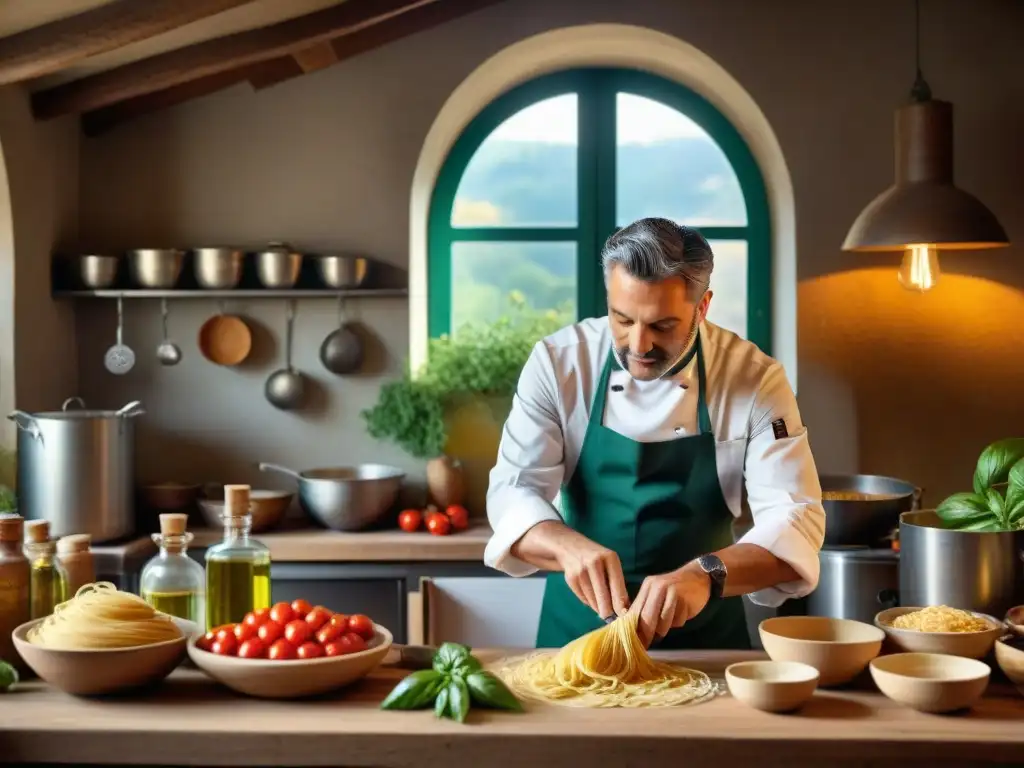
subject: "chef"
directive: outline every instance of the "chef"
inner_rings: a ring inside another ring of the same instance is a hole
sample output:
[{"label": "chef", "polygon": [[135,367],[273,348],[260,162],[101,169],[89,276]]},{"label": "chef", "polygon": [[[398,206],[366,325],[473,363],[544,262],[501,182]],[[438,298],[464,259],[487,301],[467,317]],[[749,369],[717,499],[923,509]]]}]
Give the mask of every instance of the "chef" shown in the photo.
[{"label": "chef", "polygon": [[[485,550],[485,564],[516,577],[548,570],[536,646],[560,647],[628,610],[638,613],[641,641],[668,649],[742,649],[750,646],[741,597],[746,594],[756,604],[775,607],[812,591],[817,584],[825,521],[819,479],[794,395],[781,365],[750,342],[705,320],[711,300],[712,249],[698,231],[661,218],[644,218],[609,237],[601,254],[608,298],[608,316],[575,322],[537,343],[523,369],[489,482],[486,511],[494,533]],[[734,544],[731,523],[747,507],[753,526]]]}]

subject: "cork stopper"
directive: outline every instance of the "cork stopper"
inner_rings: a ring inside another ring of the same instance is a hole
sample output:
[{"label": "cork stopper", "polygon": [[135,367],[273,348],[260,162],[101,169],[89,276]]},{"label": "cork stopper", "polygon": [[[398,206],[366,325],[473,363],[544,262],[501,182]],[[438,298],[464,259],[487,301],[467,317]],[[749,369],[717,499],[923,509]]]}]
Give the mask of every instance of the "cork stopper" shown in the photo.
[{"label": "cork stopper", "polygon": [[235,517],[243,517],[249,515],[250,505],[250,496],[251,488],[249,485],[233,484],[224,486],[224,497],[225,501],[223,515],[224,518]]},{"label": "cork stopper", "polygon": [[66,554],[82,552],[87,552],[91,544],[91,534],[72,534],[60,538],[57,542],[57,552],[60,554]]},{"label": "cork stopper", "polygon": [[161,535],[166,536],[179,536],[185,534],[188,516],[187,514],[179,513],[164,513],[159,515]]},{"label": "cork stopper", "polygon": [[24,531],[24,520],[20,515],[5,513],[0,516],[0,541],[20,543],[23,539]]},{"label": "cork stopper", "polygon": [[49,522],[45,520],[31,520],[25,522],[26,541],[33,543],[44,543],[49,541]]}]

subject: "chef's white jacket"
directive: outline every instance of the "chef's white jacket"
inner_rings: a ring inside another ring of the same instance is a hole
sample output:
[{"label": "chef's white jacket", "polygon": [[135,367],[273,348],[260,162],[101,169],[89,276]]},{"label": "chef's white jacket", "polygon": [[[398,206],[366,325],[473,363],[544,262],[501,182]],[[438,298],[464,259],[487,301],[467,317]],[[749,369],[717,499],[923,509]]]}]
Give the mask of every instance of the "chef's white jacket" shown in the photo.
[{"label": "chef's white jacket", "polygon": [[[749,595],[754,604],[776,607],[789,598],[805,596],[817,586],[825,522],[819,479],[796,400],[781,365],[750,342],[707,321],[701,326],[709,414],[716,442],[717,468],[723,495],[733,515],[738,518],[747,507],[754,526],[739,541],[759,545],[791,565],[801,578]],[[561,519],[558,509],[561,486],[572,476],[584,441],[596,387],[611,347],[611,333],[607,317],[589,319],[566,327],[537,343],[524,367],[500,443],[496,466],[491,470],[486,509],[493,532],[484,555],[485,564],[513,576],[528,576],[538,569],[510,554],[510,547],[538,522]],[[698,433],[696,356],[672,379],[637,381],[616,362],[611,372],[603,425],[638,442],[669,440]]]}]

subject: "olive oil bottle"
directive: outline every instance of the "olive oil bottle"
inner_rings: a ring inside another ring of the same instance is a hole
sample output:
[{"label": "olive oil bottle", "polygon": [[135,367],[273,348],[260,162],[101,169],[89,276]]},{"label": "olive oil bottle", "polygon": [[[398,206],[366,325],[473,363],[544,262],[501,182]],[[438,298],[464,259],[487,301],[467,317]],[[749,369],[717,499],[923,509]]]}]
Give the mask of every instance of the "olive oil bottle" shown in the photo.
[{"label": "olive oil bottle", "polygon": [[222,542],[209,548],[206,553],[207,597],[207,627],[212,628],[223,624],[240,622],[248,612],[271,607],[270,551],[263,543],[251,538],[250,489],[249,485],[226,485],[223,517],[224,537]]},{"label": "olive oil bottle", "polygon": [[143,599],[158,611],[194,622],[203,630],[205,618],[204,603],[206,584],[206,575],[202,565],[187,555],[187,548],[194,536],[186,530],[187,515],[179,513],[160,514],[160,533],[151,536],[160,549],[159,553],[149,560],[144,567],[140,579],[140,592]]},{"label": "olive oil bottle", "polygon": [[56,556],[56,542],[49,538],[49,522],[44,520],[32,520],[25,523],[26,539],[24,546],[24,553],[30,564],[29,598],[30,602],[30,619],[43,618],[53,613],[55,606],[69,599],[67,573]]}]

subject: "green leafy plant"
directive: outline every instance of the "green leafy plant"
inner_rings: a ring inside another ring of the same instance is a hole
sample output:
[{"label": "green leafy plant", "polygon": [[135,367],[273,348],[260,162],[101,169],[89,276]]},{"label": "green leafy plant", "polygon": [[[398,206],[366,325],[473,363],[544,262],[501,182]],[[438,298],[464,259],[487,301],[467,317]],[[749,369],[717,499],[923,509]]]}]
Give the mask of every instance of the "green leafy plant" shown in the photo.
[{"label": "green leafy plant", "polygon": [[13,689],[19,680],[18,674],[16,670],[12,665],[0,660],[0,693]]},{"label": "green leafy plant", "polygon": [[511,711],[522,711],[522,704],[500,679],[490,672],[485,670],[467,646],[451,642],[443,644],[433,656],[431,668],[414,672],[401,680],[381,703],[381,708],[387,710],[411,710],[433,708],[438,718],[447,717],[460,723],[465,721],[472,704],[483,707]]},{"label": "green leafy plant", "polygon": [[427,362],[414,374],[407,372],[400,380],[383,385],[377,404],[361,413],[371,437],[393,442],[416,459],[431,459],[441,455],[447,442],[447,420],[453,410],[468,399],[482,396],[486,398],[511,398],[515,391],[520,373],[537,341],[570,322],[572,317],[569,307],[556,310],[538,310],[530,307],[519,292],[511,292],[506,313],[493,322],[463,324],[455,335],[445,335],[429,341]]},{"label": "green leafy plant", "polygon": [[1009,438],[992,443],[979,456],[973,479],[973,492],[964,492],[953,494],[937,506],[936,513],[948,528],[964,531],[987,532],[998,532],[1024,530],[1024,438]]}]

